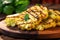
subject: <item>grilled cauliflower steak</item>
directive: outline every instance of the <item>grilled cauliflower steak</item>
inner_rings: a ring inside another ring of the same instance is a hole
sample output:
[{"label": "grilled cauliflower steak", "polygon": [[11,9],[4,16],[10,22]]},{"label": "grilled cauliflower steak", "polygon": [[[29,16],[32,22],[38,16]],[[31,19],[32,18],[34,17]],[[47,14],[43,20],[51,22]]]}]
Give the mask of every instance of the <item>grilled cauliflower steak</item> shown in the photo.
[{"label": "grilled cauliflower steak", "polygon": [[55,21],[58,27],[59,25],[60,27],[60,11],[50,9],[49,11],[50,13],[50,17],[55,20]]},{"label": "grilled cauliflower steak", "polygon": [[[54,10],[53,9],[47,9],[47,7],[43,7],[42,5],[41,6],[38,6],[38,5],[33,6],[29,8],[27,10],[20,13],[14,14],[13,15],[8,15],[8,16],[6,16],[5,22],[7,24],[7,26],[15,27],[15,26],[18,27],[19,29],[21,29],[21,30],[32,30],[32,29],[35,29],[35,30],[44,30],[44,29],[47,29],[52,27],[56,27],[56,25],[60,26],[60,11]],[[17,26],[16,25],[17,25]]]},{"label": "grilled cauliflower steak", "polygon": [[36,30],[42,30],[47,29],[52,27],[56,27],[56,22],[52,19],[48,18],[48,19],[41,22],[36,28]]},{"label": "grilled cauliflower steak", "polygon": [[[8,27],[9,26],[13,26],[18,25],[18,29],[19,28],[23,30],[26,30],[24,29],[29,30],[34,29],[38,24],[39,26],[39,23],[43,20],[41,19],[46,19],[48,16],[48,11],[46,7],[40,6],[35,6],[37,5],[33,6],[30,8],[29,8],[25,11],[17,15],[13,15],[12,17],[12,15],[8,15],[5,20],[5,21]],[[25,20],[25,16],[26,14],[29,15],[29,18],[26,22]],[[14,21],[13,22],[13,20],[14,20]]]}]

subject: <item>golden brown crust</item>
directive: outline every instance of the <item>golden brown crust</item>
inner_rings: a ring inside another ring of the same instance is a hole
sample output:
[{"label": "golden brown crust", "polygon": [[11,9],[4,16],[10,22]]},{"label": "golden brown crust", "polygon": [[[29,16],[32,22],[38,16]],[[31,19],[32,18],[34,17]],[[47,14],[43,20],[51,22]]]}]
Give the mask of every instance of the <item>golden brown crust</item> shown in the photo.
[{"label": "golden brown crust", "polygon": [[[9,23],[10,20],[12,20],[12,21],[14,22],[13,24],[14,24],[18,26],[18,28],[20,28],[21,30],[32,30],[32,29],[36,29],[36,30],[44,30],[44,29],[47,29],[52,27],[56,27],[56,25],[59,25],[60,26],[60,11],[54,10],[53,9],[49,9],[49,10],[46,7],[43,7],[43,6],[37,6],[36,5],[29,8],[25,11],[17,15],[13,15],[12,16],[11,15],[6,17],[5,22],[6,22],[6,24],[8,25],[7,23]],[[25,20],[24,18],[27,13],[29,15],[29,20],[26,21]],[[8,21],[7,21],[8,18]],[[51,12],[49,13],[49,12]],[[13,21],[13,20],[15,20]],[[15,21],[15,22],[14,21]],[[10,26],[11,26],[11,25]]]}]

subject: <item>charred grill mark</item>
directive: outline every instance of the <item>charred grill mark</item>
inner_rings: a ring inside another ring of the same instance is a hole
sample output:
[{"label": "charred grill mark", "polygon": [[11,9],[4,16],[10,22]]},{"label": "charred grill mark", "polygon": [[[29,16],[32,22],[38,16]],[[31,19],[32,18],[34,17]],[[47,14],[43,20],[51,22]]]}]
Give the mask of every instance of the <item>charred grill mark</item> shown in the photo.
[{"label": "charred grill mark", "polygon": [[38,12],[43,10],[39,7],[40,8],[35,7],[37,11],[38,9],[39,11]]},{"label": "charred grill mark", "polygon": [[35,16],[29,12],[27,11],[25,12],[27,12],[35,18],[37,19],[36,16]]},{"label": "charred grill mark", "polygon": [[54,12],[58,15],[60,15],[56,12]]},{"label": "charred grill mark", "polygon": [[44,7],[43,6],[39,7],[43,10],[44,10]]},{"label": "charred grill mark", "polygon": [[44,15],[45,15],[43,12],[43,8],[39,7],[41,8],[40,13]]},{"label": "charred grill mark", "polygon": [[[40,11],[42,10],[38,11],[36,12],[39,12],[41,15]],[[36,10],[39,10],[36,8],[35,6]],[[38,15],[38,14],[37,13],[37,15]]]},{"label": "charred grill mark", "polygon": [[56,14],[60,16],[60,14],[59,13],[55,11]]},{"label": "charred grill mark", "polygon": [[44,15],[45,16],[47,15],[45,14],[44,14],[41,10],[40,13]]},{"label": "charred grill mark", "polygon": [[39,15],[35,12],[37,12],[37,8],[35,7],[34,7],[36,11],[33,11],[35,10],[30,8],[31,11],[35,14],[37,19],[39,19]]},{"label": "charred grill mark", "polygon": [[50,12],[54,14],[56,16],[58,15],[53,11],[55,10],[50,10]]},{"label": "charred grill mark", "polygon": [[36,17],[34,15],[27,11],[25,12],[27,12],[34,17]]},{"label": "charred grill mark", "polygon": [[[32,12],[36,15],[35,18],[39,19],[39,17],[37,16],[39,16],[36,12],[38,11],[34,11],[34,10],[30,8],[31,12]],[[35,10],[37,9],[35,8],[34,6]]]},{"label": "charred grill mark", "polygon": [[38,16],[38,15],[34,10],[30,10],[33,12]]},{"label": "charred grill mark", "polygon": [[37,16],[39,16],[35,11],[31,10],[34,14],[35,13],[36,16],[37,14],[36,18],[39,19],[39,17]]},{"label": "charred grill mark", "polygon": [[[45,15],[43,16],[47,16],[41,11],[44,10],[43,7],[38,7],[41,8],[40,12],[38,13]],[[35,8],[38,10],[36,7]]]}]

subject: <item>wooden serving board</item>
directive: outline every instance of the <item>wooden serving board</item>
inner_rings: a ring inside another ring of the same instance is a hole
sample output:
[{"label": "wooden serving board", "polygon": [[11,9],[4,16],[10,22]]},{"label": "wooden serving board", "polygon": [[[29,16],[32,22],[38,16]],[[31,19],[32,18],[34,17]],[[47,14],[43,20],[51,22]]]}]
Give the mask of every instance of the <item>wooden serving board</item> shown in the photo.
[{"label": "wooden serving board", "polygon": [[42,31],[28,31],[16,30],[12,30],[6,27],[6,25],[3,20],[2,22],[1,20],[0,25],[0,29],[2,34],[12,37],[17,38],[60,38],[60,27],[57,27],[49,29]]}]

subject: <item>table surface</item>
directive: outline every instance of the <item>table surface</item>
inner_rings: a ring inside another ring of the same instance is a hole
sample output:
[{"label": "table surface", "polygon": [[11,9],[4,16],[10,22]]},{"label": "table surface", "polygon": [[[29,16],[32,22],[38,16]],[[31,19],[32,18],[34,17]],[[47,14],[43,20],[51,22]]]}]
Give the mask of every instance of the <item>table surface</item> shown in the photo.
[{"label": "table surface", "polygon": [[17,39],[9,37],[2,35],[0,35],[0,40],[26,40],[24,39]]}]

